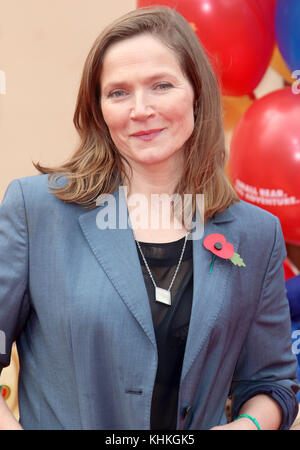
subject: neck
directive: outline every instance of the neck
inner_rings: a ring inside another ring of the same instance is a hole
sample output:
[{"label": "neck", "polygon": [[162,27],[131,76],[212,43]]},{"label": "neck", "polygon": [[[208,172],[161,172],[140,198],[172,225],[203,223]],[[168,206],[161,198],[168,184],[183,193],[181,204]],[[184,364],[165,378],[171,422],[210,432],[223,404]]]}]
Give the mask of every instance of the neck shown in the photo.
[{"label": "neck", "polygon": [[158,164],[146,165],[131,164],[132,169],[132,173],[128,187],[129,194],[142,194],[149,198],[153,194],[166,194],[171,195],[175,193],[177,185],[179,183],[182,171],[182,163],[178,164],[178,160],[175,164],[171,161],[166,161],[168,162]]},{"label": "neck", "polygon": [[131,164],[132,170],[132,174],[128,188],[127,204],[133,230],[137,239],[142,241],[155,242],[166,242],[179,239],[185,235],[186,231],[184,227],[173,217],[172,204],[169,200],[173,194],[176,194],[176,188],[180,179],[182,164],[172,165],[169,161],[166,164],[139,166]]},{"label": "neck", "polygon": [[149,174],[149,172],[144,176],[142,172],[137,175],[131,180],[128,191],[130,195],[135,194],[142,194],[150,200],[151,194],[166,194],[171,195],[175,193],[179,178],[171,177],[164,173],[157,173]]}]

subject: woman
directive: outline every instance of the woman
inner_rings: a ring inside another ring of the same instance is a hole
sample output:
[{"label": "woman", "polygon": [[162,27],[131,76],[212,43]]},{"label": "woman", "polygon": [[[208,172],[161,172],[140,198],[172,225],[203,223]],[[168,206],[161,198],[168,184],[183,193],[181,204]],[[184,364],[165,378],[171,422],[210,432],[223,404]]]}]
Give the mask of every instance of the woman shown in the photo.
[{"label": "woman", "polygon": [[[168,8],[135,10],[118,20],[101,33],[87,57],[80,87],[74,121],[81,138],[81,145],[69,162],[53,169],[35,165],[42,175],[15,180],[9,185],[0,210],[0,328],[5,331],[8,352],[0,357],[2,366],[9,364],[9,350],[13,341],[17,339],[20,362],[19,394],[21,425],[26,428],[111,429],[288,429],[297,414],[296,360],[291,352],[289,310],[285,292],[282,264],[286,254],[279,221],[272,215],[238,200],[224,173],[224,139],[222,127],[219,89],[210,65],[191,27],[179,14]],[[16,427],[16,423],[2,404],[2,427]],[[204,197],[204,239],[199,238],[199,214],[201,202]],[[232,397],[232,421],[227,424],[224,408],[229,393]],[[233,250],[240,255],[239,265],[232,264],[228,254]],[[60,184],[47,187],[51,179]],[[180,205],[188,213],[182,217]]]}]

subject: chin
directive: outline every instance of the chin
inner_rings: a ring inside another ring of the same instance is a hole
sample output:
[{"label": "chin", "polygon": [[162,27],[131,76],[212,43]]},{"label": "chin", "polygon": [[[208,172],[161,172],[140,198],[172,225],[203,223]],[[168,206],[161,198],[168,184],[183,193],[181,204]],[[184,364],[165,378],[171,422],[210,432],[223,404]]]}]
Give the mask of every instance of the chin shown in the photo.
[{"label": "chin", "polygon": [[163,155],[160,149],[156,151],[150,152],[149,151],[148,155],[144,154],[142,158],[137,158],[139,159],[135,160],[141,164],[148,165],[154,165],[162,163],[165,163],[169,161],[175,161],[180,159],[180,152],[173,152],[167,153],[166,151]]},{"label": "chin", "polygon": [[155,165],[163,163],[165,163],[170,158],[162,158],[161,156],[159,157],[152,157],[146,158],[137,162],[139,162],[139,164],[147,166]]}]

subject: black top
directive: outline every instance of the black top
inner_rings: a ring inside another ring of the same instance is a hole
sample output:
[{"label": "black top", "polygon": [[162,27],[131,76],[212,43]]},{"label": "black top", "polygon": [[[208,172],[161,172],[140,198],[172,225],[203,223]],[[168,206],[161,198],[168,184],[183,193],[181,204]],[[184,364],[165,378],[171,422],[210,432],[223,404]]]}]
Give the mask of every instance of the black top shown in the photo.
[{"label": "black top", "polygon": [[[152,400],[151,413],[151,429],[158,430],[175,430],[177,421],[178,393],[183,360],[191,313],[193,290],[193,263],[192,240],[187,240],[181,264],[171,290],[171,306],[160,303],[155,300],[155,288],[143,260],[139,249],[137,248],[148,294],[152,315],[158,351],[158,366]],[[179,261],[185,238],[169,243],[146,243],[140,242],[140,245],[157,287],[168,289]]]}]

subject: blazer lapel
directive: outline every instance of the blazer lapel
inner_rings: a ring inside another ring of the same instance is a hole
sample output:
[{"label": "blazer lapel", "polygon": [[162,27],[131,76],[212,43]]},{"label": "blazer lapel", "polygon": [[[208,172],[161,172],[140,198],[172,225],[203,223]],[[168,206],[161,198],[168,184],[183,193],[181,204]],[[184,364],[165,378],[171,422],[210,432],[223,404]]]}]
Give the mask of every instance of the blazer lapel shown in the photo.
[{"label": "blazer lapel", "polygon": [[[127,206],[125,196],[121,189],[108,196],[108,200],[107,204],[104,203],[92,210],[79,216],[79,222],[86,239],[99,263],[120,296],[156,349],[156,344],[151,312],[143,276],[137,252],[134,236],[131,227],[127,225],[129,223]],[[111,220],[110,227],[100,230],[99,225],[103,224],[104,218]]]},{"label": "blazer lapel", "polygon": [[[156,349],[156,342],[151,313],[148,297],[138,256],[133,233],[131,227],[127,225],[129,221],[126,200],[121,189],[109,196],[111,201],[79,216],[79,223],[89,245],[99,263],[120,296]],[[231,242],[237,252],[239,242],[239,238],[234,232],[231,227],[234,217],[229,208],[223,213],[219,214],[213,219],[207,221],[202,239],[193,240],[193,302],[189,329],[182,371],[181,380],[185,377],[205,343],[217,318],[225,298],[225,289],[230,277],[231,270],[235,267],[231,262],[216,258],[212,273],[209,274],[213,254],[204,248],[203,243],[204,237],[212,233],[220,233],[224,235],[227,241]],[[99,215],[116,218],[116,227],[101,229],[97,226]],[[120,224],[120,215],[123,216]]]},{"label": "blazer lapel", "polygon": [[205,344],[216,321],[226,295],[226,286],[229,280],[231,272],[235,266],[230,262],[216,257],[213,267],[212,273],[209,274],[212,260],[212,253],[206,249],[203,244],[203,240],[208,235],[214,233],[219,233],[224,235],[227,241],[233,243],[236,252],[238,247],[239,239],[232,230],[231,223],[235,218],[228,208],[224,213],[218,214],[215,219],[208,220],[204,230],[203,238],[193,241],[193,302],[189,329],[182,371],[181,380],[185,377],[199,353]]}]

